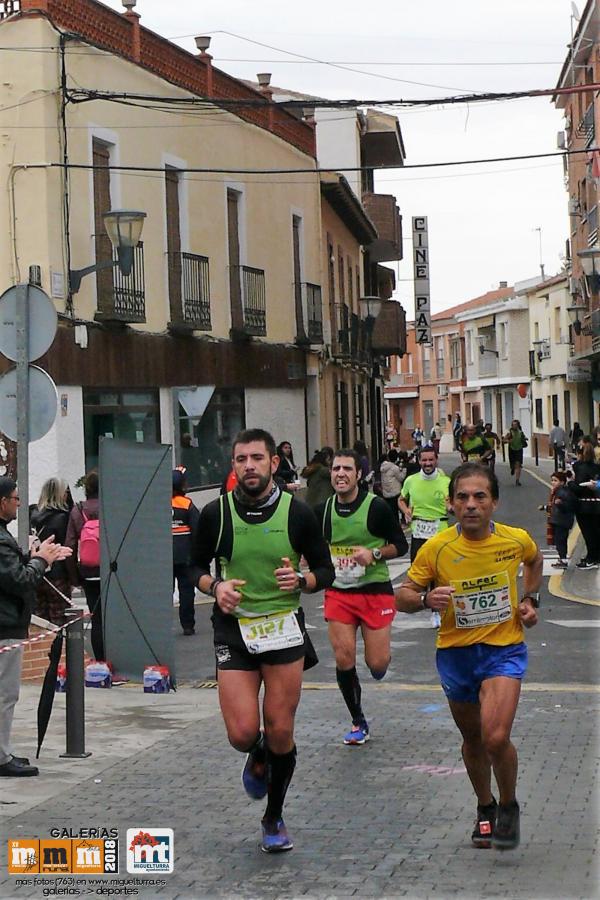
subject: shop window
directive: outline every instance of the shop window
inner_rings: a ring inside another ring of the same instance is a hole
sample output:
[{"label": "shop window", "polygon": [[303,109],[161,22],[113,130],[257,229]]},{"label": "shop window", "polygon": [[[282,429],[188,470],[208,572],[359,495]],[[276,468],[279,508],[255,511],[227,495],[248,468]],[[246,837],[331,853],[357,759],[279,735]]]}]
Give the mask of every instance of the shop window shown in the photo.
[{"label": "shop window", "polygon": [[174,389],[174,407],[177,411],[178,423],[178,445],[176,455],[178,463],[186,467],[188,484],[192,488],[221,484],[229,472],[231,464],[231,448],[234,437],[245,425],[243,390],[236,389],[217,389],[211,385]]},{"label": "shop window", "polygon": [[100,436],[143,443],[150,442],[159,442],[159,402],[157,392],[146,392],[103,389],[85,389],[83,393],[85,460],[86,472],[98,466],[99,444]]}]

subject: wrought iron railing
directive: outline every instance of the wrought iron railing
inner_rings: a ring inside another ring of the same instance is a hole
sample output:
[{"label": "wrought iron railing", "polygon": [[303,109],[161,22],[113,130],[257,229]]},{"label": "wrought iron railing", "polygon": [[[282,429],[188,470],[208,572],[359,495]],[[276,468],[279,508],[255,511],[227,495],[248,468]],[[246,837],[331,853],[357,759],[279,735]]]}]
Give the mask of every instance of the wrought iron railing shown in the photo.
[{"label": "wrought iron railing", "polygon": [[[99,320],[116,321],[128,323],[142,323],[146,321],[145,308],[145,288],[143,243],[141,242],[133,249],[133,264],[129,275],[124,275],[117,264],[112,268],[112,286],[104,288],[98,295],[98,308],[95,318]],[[113,248],[113,262],[117,263],[117,252]]]},{"label": "wrought iron railing", "polygon": [[593,142],[595,137],[594,104],[592,101],[586,110],[577,128],[577,136],[585,138],[585,143],[586,147],[590,146]]},{"label": "wrought iron railing", "polygon": [[248,334],[260,336],[266,335],[266,299],[265,274],[263,270],[246,266],[241,267],[242,285],[243,319],[244,329]]},{"label": "wrought iron railing", "polygon": [[323,328],[322,307],[321,286],[307,282],[304,284],[306,299],[307,323],[307,335],[310,343],[323,343]]},{"label": "wrought iron railing", "polygon": [[335,332],[332,336],[332,351],[334,356],[345,358],[349,357],[350,353],[350,314],[349,307],[343,303],[339,303],[335,305]]},{"label": "wrought iron railing", "polygon": [[594,247],[598,242],[598,237],[599,233],[598,228],[598,207],[597,205],[588,210],[587,216],[587,228],[588,232],[587,239],[588,247]]},{"label": "wrought iron railing", "polygon": [[0,21],[20,11],[21,7],[20,0],[0,0]]},{"label": "wrought iron railing", "polygon": [[182,252],[181,257],[181,305],[184,324],[199,330],[210,330],[211,324],[210,289],[209,272],[209,258],[186,252]]}]

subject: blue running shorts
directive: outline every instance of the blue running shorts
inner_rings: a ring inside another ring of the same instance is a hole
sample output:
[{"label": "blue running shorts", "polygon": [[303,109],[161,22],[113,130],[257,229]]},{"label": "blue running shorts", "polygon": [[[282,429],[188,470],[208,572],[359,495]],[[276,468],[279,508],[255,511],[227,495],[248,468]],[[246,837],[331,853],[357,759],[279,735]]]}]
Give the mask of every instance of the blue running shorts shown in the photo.
[{"label": "blue running shorts", "polygon": [[527,670],[528,654],[526,643],[522,642],[505,646],[498,646],[483,644],[476,644],[468,646],[438,649],[436,653],[436,663],[442,686],[447,698],[452,701],[475,703],[479,702],[479,693],[482,682],[492,677],[501,676],[522,680]]}]

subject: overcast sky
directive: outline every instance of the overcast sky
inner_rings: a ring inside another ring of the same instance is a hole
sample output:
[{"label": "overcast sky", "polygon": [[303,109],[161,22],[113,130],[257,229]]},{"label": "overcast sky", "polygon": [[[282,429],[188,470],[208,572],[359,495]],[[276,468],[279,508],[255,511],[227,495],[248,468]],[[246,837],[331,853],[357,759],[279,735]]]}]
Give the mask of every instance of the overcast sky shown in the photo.
[{"label": "overcast sky", "polygon": [[[271,71],[273,84],[336,99],[416,99],[470,92],[523,90],[555,87],[571,35],[571,0],[426,0],[373,0],[352,12],[347,0],[306,0],[302,3],[237,0],[211,4],[197,0],[137,0],[142,24],[196,53],[193,35],[211,34],[214,65],[240,78],[255,78],[257,72]],[[559,272],[568,232],[567,201],[560,156],[554,159],[509,162],[431,170],[390,170],[376,176],[377,191],[395,194],[403,216],[405,260],[394,265],[399,282],[397,294],[411,317],[413,313],[411,216],[428,215],[432,310],[436,312],[495,288],[501,279],[511,283],[540,274],[540,241],[546,276]],[[408,164],[552,152],[564,121],[547,98],[398,112]],[[344,64],[344,69],[300,59],[292,54]],[[122,10],[121,0],[106,0],[108,6]],[[586,2],[578,0],[580,12]]]}]

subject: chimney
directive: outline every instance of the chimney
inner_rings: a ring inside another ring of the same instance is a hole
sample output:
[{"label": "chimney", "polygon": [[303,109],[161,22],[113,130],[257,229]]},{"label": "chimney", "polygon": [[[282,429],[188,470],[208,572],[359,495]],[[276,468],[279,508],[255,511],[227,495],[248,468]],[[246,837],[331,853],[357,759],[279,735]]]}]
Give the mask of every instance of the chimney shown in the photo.
[{"label": "chimney", "polygon": [[503,289],[508,287],[508,282],[506,281],[500,281],[499,284],[499,289]]},{"label": "chimney", "polygon": [[140,15],[133,10],[137,3],[137,0],[122,0],[122,4],[125,8],[124,17],[128,19],[132,27],[132,56],[135,61],[139,63],[141,58],[140,29]]},{"label": "chimney", "polygon": [[213,81],[212,56],[207,52],[211,42],[211,37],[207,35],[201,35],[195,37],[196,46],[199,51],[198,58],[206,67],[206,76],[207,82],[206,93],[208,97],[211,97],[213,93]]},{"label": "chimney", "polygon": [[257,73],[258,88],[264,97],[269,103],[268,112],[268,126],[270,130],[273,130],[274,120],[274,108],[272,99],[273,95],[273,91],[270,87],[271,73]]}]

